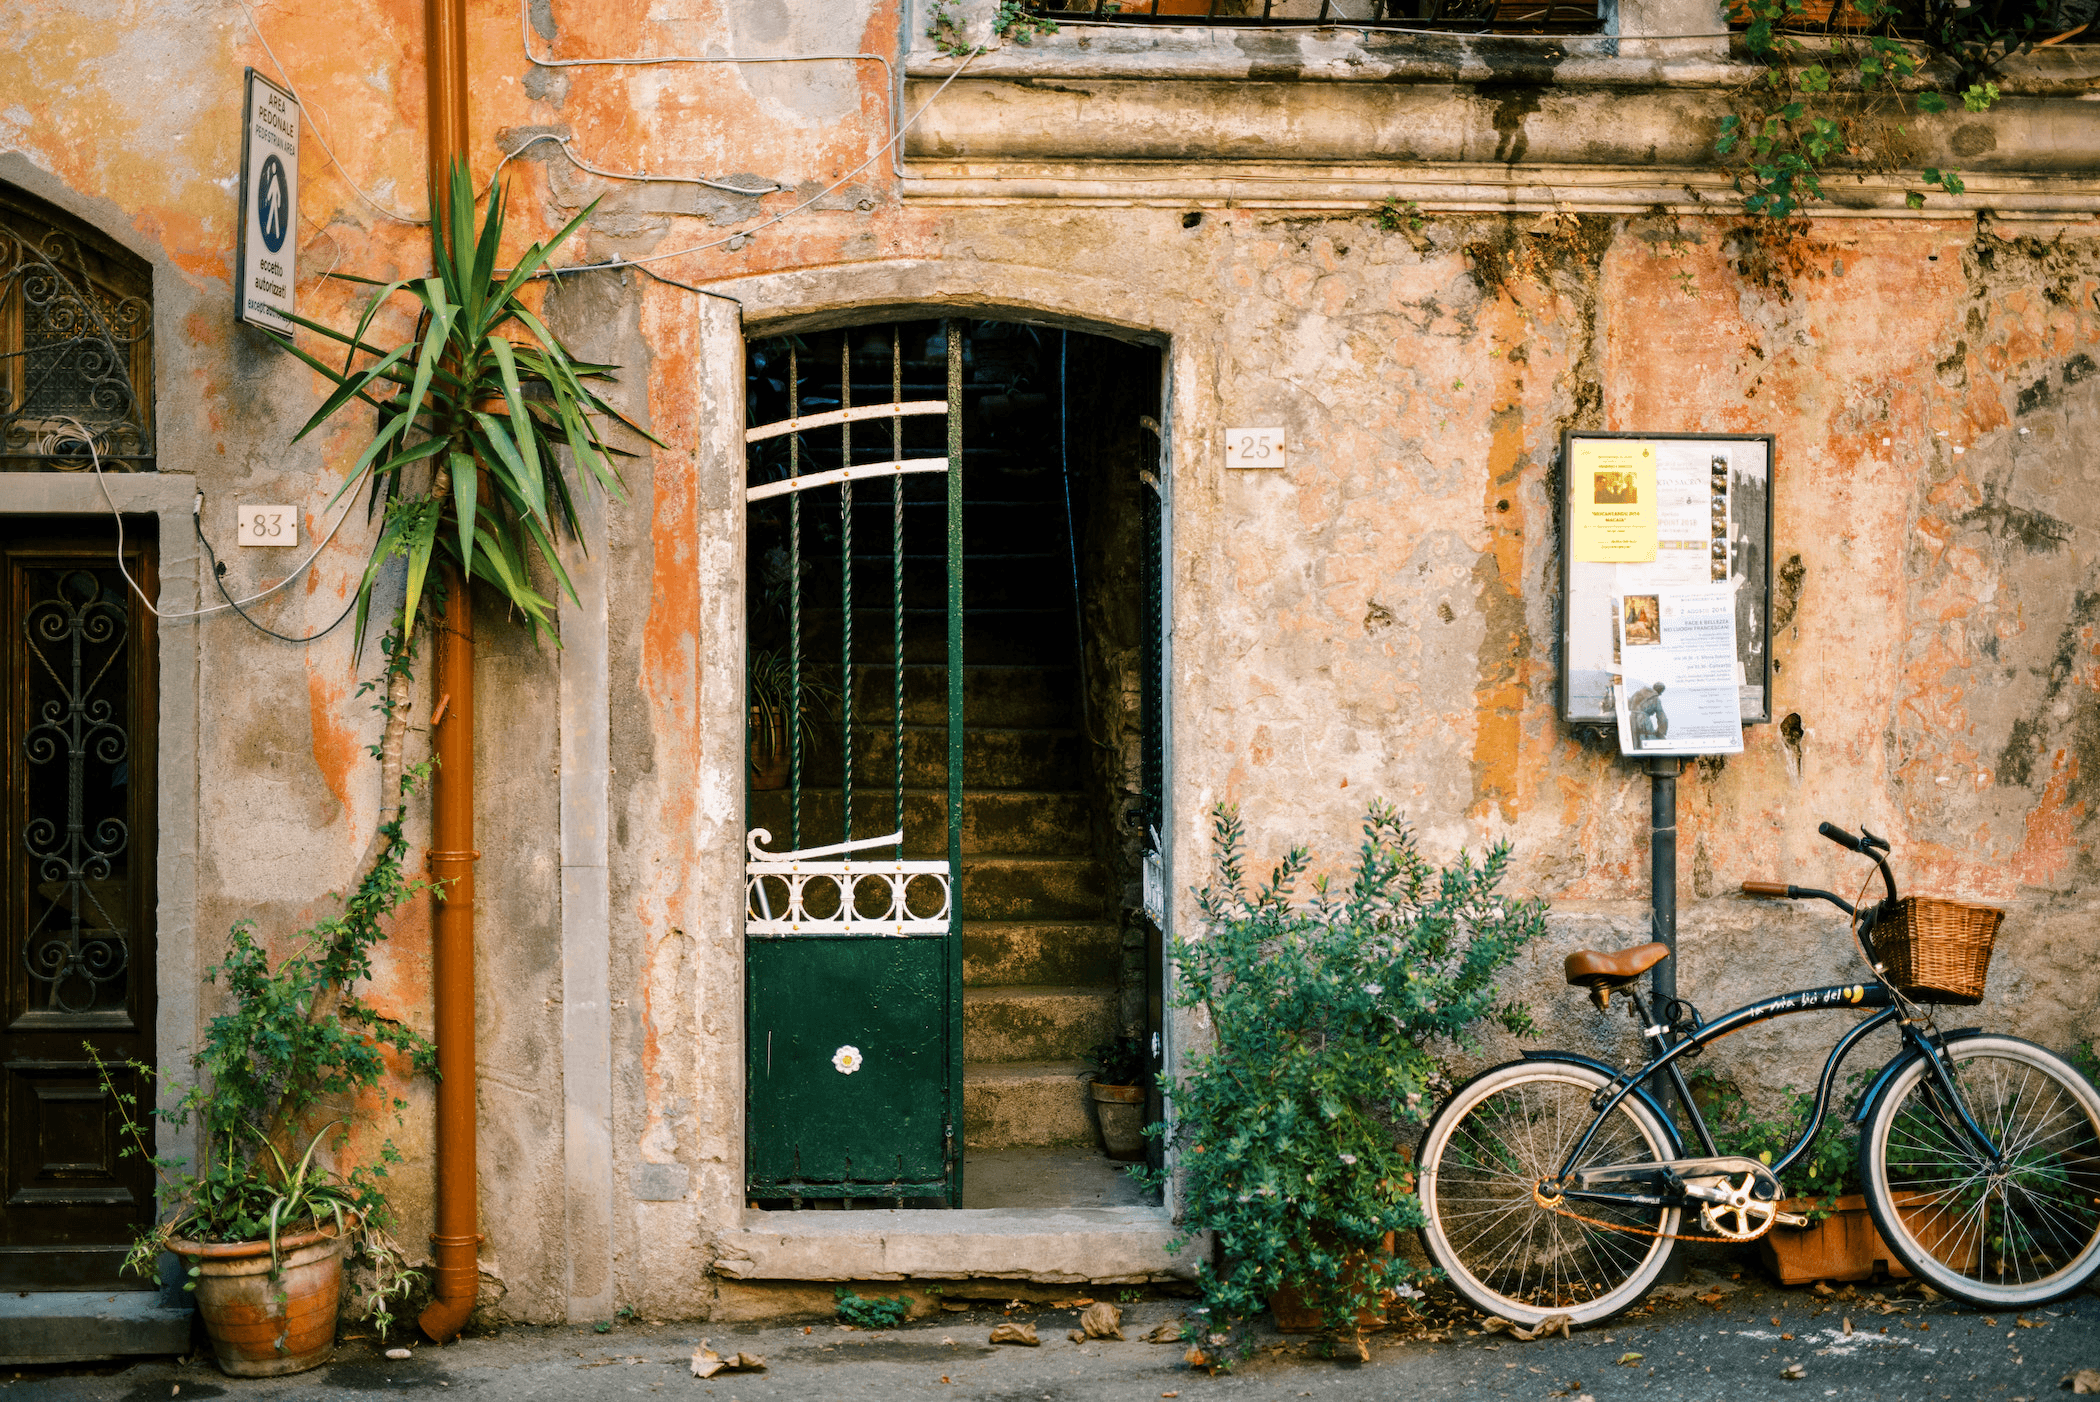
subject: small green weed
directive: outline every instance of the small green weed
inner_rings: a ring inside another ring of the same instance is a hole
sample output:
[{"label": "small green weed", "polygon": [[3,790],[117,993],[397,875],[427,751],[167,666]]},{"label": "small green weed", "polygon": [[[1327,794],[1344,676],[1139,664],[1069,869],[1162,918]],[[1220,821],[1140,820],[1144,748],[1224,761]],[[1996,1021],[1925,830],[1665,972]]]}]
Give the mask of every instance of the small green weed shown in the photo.
[{"label": "small green weed", "polygon": [[899,1326],[910,1314],[911,1302],[908,1296],[885,1296],[861,1297],[845,1286],[839,1286],[836,1291],[838,1317],[845,1322],[865,1328],[884,1329]]},{"label": "small green weed", "polygon": [[1376,213],[1376,221],[1381,231],[1391,233],[1403,231],[1418,232],[1424,227],[1426,221],[1416,200],[1401,201],[1396,197],[1388,197],[1383,202]]}]

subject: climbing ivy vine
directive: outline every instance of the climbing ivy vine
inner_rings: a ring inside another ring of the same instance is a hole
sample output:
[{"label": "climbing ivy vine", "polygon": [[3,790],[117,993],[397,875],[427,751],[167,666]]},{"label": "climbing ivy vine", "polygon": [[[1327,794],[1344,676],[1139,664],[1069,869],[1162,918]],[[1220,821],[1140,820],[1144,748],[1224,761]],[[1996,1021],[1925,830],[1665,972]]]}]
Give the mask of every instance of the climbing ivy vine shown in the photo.
[{"label": "climbing ivy vine", "polygon": [[[1735,182],[1750,213],[1784,220],[1809,203],[1827,198],[1823,179],[1841,159],[1855,172],[1894,174],[1902,167],[1896,149],[1909,114],[1949,112],[1957,102],[1969,112],[1985,112],[1999,100],[1998,68],[2006,59],[2051,39],[2056,0],[1835,0],[1840,8],[1822,33],[1806,33],[1805,0],[1733,0],[1730,17],[1745,23],[1744,46],[1765,68],[1738,92],[1737,110],[1723,116],[1715,149],[1735,168]],[[1908,207],[1921,208],[1930,189],[1960,195],[1965,187],[1958,171],[1928,167],[1916,171],[1924,188],[1905,191]]]}]

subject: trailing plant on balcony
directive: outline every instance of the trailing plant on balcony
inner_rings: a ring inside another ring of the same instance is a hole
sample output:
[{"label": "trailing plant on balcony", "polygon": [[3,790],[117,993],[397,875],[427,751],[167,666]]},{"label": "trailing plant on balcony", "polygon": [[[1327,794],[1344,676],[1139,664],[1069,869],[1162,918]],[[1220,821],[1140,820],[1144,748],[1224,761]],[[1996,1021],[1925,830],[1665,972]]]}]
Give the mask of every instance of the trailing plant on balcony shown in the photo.
[{"label": "trailing plant on balcony", "polygon": [[1281,1290],[1296,1289],[1332,1330],[1348,1334],[1412,1273],[1383,1250],[1389,1234],[1420,1227],[1423,1218],[1401,1126],[1424,1119],[1445,1082],[1436,1050],[1466,1045],[1484,1018],[1521,1033],[1532,1026],[1527,1010],[1498,997],[1497,978],[1521,949],[1544,931],[1544,903],[1500,894],[1511,848],[1498,843],[1477,863],[1465,854],[1442,869],[1427,861],[1398,811],[1380,802],[1370,809],[1353,873],[1344,886],[1316,877],[1308,902],[1295,901],[1295,888],[1310,866],[1306,848],[1293,849],[1258,888],[1246,884],[1243,823],[1230,805],[1214,810],[1215,879],[1197,895],[1200,929],[1176,942],[1176,1006],[1192,1009],[1213,1034],[1212,1046],[1185,1059],[1178,1079],[1164,1089],[1175,1110],[1173,1128],[1186,1230],[1217,1234],[1221,1263],[1197,1268],[1207,1326],[1198,1346],[1209,1363],[1228,1364],[1235,1328]]},{"label": "trailing plant on balcony", "polygon": [[[1715,150],[1735,168],[1735,183],[1749,212],[1781,220],[1827,196],[1823,178],[1842,160],[1853,170],[1895,175],[1903,166],[1894,149],[1906,132],[1902,120],[1915,113],[1938,114],[1960,107],[1975,114],[1988,110],[2001,97],[1996,78],[2005,59],[2053,39],[2055,4],[2034,0],[1822,0],[1825,28],[1810,33],[1806,0],[1732,0],[1730,18],[1744,23],[1743,46],[1764,71],[1737,92],[1736,110],[1722,117]],[[1958,195],[1966,189],[1958,171],[1928,167],[1917,170],[1924,188],[1906,191],[1906,205],[1921,208],[1930,189]]]}]

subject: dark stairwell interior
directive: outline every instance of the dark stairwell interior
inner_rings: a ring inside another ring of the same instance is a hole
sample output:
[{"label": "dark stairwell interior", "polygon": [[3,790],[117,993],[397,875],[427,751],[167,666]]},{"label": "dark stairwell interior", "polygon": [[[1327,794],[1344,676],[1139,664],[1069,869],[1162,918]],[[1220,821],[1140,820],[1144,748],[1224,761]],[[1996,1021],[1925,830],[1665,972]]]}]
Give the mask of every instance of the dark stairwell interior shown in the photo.
[{"label": "dark stairwell interior", "polygon": [[[1157,1025],[1157,940],[1140,913],[1144,715],[1139,679],[1146,591],[1141,506],[1158,441],[1141,421],[1160,412],[1160,351],[1050,327],[962,321],[964,784],[962,835],[964,1206],[1017,1208],[1128,1205],[1153,1200],[1100,1152],[1085,1082],[1087,1051],[1118,1034],[1148,1039]],[[902,744],[905,856],[940,857],[947,848],[947,663],[942,478],[906,478]],[[856,495],[852,667],[852,837],[894,830],[897,739],[892,601],[892,499],[888,481]],[[928,321],[797,337],[798,411],[810,415],[838,406],[842,366],[850,367],[852,404],[945,397],[943,323]],[[842,542],[805,524],[800,611],[805,677],[837,686],[846,617],[839,608]],[[801,846],[841,841],[845,792],[837,723],[818,723],[806,744],[801,792]],[[783,508],[753,513],[752,610],[777,610],[790,572],[773,539]],[[748,821],[789,846],[791,791],[751,786]],[[785,341],[754,346],[754,379],[779,366]],[[824,505],[805,502],[805,523],[839,519],[835,488]],[[889,445],[888,422],[856,430]],[[904,347],[900,375],[888,351]]]}]

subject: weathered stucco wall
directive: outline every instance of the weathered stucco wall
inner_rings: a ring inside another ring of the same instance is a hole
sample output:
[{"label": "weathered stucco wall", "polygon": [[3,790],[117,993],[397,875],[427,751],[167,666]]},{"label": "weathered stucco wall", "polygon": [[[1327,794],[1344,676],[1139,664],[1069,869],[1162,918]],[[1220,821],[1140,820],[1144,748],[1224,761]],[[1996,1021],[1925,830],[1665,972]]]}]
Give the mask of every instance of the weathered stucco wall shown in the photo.
[{"label": "weathered stucco wall", "polygon": [[[2092,111],[2051,96],[2079,76],[2060,52],[2000,121],[1982,174],[2037,223],[1944,210],[1760,227],[1722,209],[1649,210],[1628,167],[1570,169],[1565,208],[1542,160],[1641,160],[1572,143],[1586,130],[1669,118],[1671,82],[1710,86],[1732,71],[1709,53],[1675,69],[1573,43],[1565,63],[1512,67],[1496,45],[1389,44],[1351,69],[1344,38],[1079,44],[993,55],[938,99],[949,66],[925,60],[906,109],[936,101],[900,181],[889,168],[890,95],[879,63],[540,67],[543,57],[897,52],[893,2],[600,7],[480,0],[469,40],[477,183],[507,160],[518,247],[604,196],[567,260],[699,251],[567,282],[547,310],[580,347],[628,367],[617,399],[668,443],[635,459],[596,547],[603,606],[563,608],[563,629],[598,638],[603,670],[581,666],[491,611],[480,617],[482,1215],[491,1306],[521,1320],[714,1308],[710,1263],[740,1216],[741,365],[736,321],[777,328],[947,306],[1167,341],[1172,533],[1173,886],[1203,879],[1210,804],[1240,802],[1263,860],[1300,841],[1341,863],[1369,798],[1400,802],[1437,855],[1512,839],[1516,887],[1554,902],[1553,939],[1521,961],[1517,981],[1560,1039],[1594,1047],[1625,1036],[1558,986],[1563,951],[1645,931],[1646,781],[1556,723],[1557,436],[1566,427],[1777,434],[1778,725],[1753,729],[1744,755],[1691,768],[1680,791],[1684,990],[1711,1012],[1763,992],[1850,975],[1843,927],[1826,915],[1750,904],[1731,894],[1743,878],[1851,879],[1815,821],[1865,822],[1894,839],[1909,888],[2012,906],[1982,1020],[2064,1046],[2097,1030],[2100,977],[2091,957],[2094,786],[2100,783],[2100,505],[2089,452],[2100,417],[2100,191],[2060,156]],[[321,382],[229,319],[241,66],[277,71],[240,8],[31,0],[0,63],[0,174],[60,199],[155,260],[162,472],[193,476],[220,534],[237,499],[301,502],[310,533],[366,428],[353,415],[294,447]],[[196,733],[194,890],[163,912],[196,925],[194,964],[161,975],[191,985],[240,917],[282,939],[322,909],[372,830],[374,729],[347,630],[294,649],[220,616],[194,623]],[[253,12],[309,104],[302,178],[301,310],[347,326],[357,289],[318,278],[328,268],[390,278],[424,269],[423,197],[420,8],[403,0],[358,14],[293,0]],[[371,527],[357,517],[267,621],[295,633],[330,622],[353,586]],[[428,1029],[428,910],[415,909],[383,952],[371,997],[384,1013]],[[429,1222],[429,1096],[418,1086],[397,1141],[401,1238],[416,1250]],[[1811,1074],[1795,1022],[1747,1031],[1715,1054],[1770,1087]],[[1289,472],[1227,475],[1218,460],[1224,425],[1288,424]],[[1384,122],[1420,110],[1450,142],[1448,169],[1371,149],[1358,108]],[[589,175],[542,134],[602,168],[780,185],[770,196]],[[1113,93],[1040,84],[1044,63],[1122,63]],[[236,590],[278,577],[276,554],[227,551]],[[1383,227],[1369,206],[1390,192],[1422,200],[1422,223]],[[1287,141],[1300,117],[1328,143],[1306,167]],[[1371,75],[1344,100],[1289,83]],[[209,582],[171,547],[171,595]],[[1515,75],[1552,99],[1464,87]],[[1227,80],[1257,75],[1274,122]],[[1098,114],[1144,102],[1136,134]],[[603,857],[582,831],[598,804]]]}]

